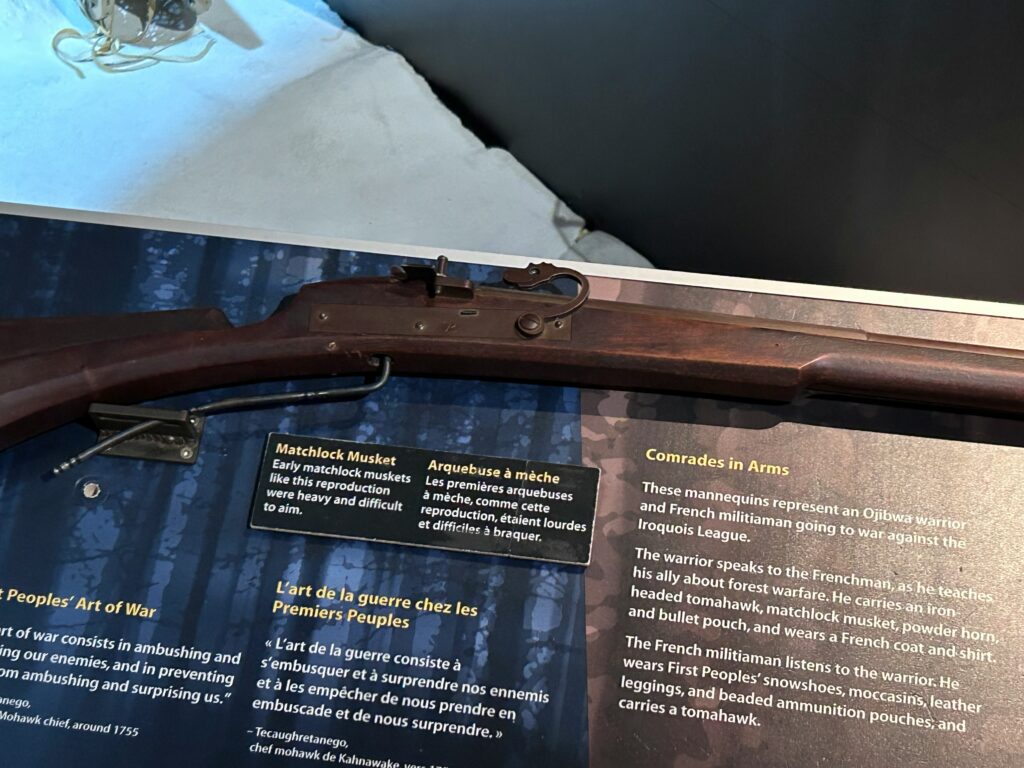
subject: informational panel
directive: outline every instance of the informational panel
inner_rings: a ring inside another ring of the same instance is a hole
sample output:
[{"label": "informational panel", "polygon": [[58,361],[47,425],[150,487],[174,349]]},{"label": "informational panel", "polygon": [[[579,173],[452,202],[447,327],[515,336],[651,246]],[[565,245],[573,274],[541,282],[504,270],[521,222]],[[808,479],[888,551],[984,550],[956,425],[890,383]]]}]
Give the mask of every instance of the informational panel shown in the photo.
[{"label": "informational panel", "polygon": [[[786,424],[762,431],[618,420],[605,423],[614,434],[613,461],[629,458],[618,478],[623,493],[601,515],[607,531],[611,517],[622,521],[596,554],[601,563],[618,563],[619,570],[599,576],[608,593],[587,587],[593,613],[605,610],[615,623],[590,645],[594,715],[592,766],[676,765],[679,751],[707,765],[753,765],[767,749],[777,764],[812,767],[828,755],[829,765],[1019,765],[1024,748],[1019,712],[1024,705],[1019,670],[1024,624],[1019,553],[1024,536],[1024,505],[1017,492],[1024,482],[1024,450]],[[639,731],[648,735],[642,744],[625,736]]]},{"label": "informational panel", "polygon": [[[90,444],[90,430],[70,425],[0,453],[0,766],[250,766],[335,764],[373,766],[585,766],[588,760],[583,569],[538,561],[250,529],[248,521],[269,432],[353,441],[371,455],[380,444],[545,464],[579,465],[579,393],[569,389],[513,384],[397,378],[366,400],[230,414],[209,418],[195,466],[98,457],[55,479],[48,468]],[[402,259],[242,241],[0,217],[0,305],[7,316],[104,313],[200,306],[221,306],[235,324],[260,319],[306,282],[382,273]],[[315,382],[278,382],[243,389],[250,393],[317,386]],[[222,391],[177,398],[177,404],[208,402],[226,394]],[[496,271],[478,268],[472,277],[495,281]]]},{"label": "informational panel", "polygon": [[[95,440],[85,426],[68,425],[0,452],[0,766],[31,767],[342,765],[451,768],[506,767],[787,768],[962,765],[1014,768],[1024,765],[1022,552],[1024,548],[1024,437],[1018,420],[885,404],[820,399],[780,406],[662,394],[591,391],[513,383],[397,377],[365,399],[210,416],[194,466],[98,456],[55,478],[49,469]],[[7,316],[69,315],[217,306],[236,324],[257,321],[306,282],[385,273],[398,257],[0,216],[0,305]],[[1024,347],[1024,321],[594,278],[595,297],[1004,347]],[[322,389],[325,381],[283,381],[173,397],[159,404],[177,409],[235,395]],[[453,274],[496,283],[498,270],[452,263]]]},{"label": "informational panel", "polygon": [[[964,765],[1007,768],[1024,764],[1022,649],[1024,642],[1021,551],[1024,546],[1024,457],[1018,421],[827,399],[783,407],[643,394],[587,392],[583,402],[584,457],[603,472],[595,548],[586,586],[592,767],[643,765],[653,768],[786,766],[790,768]],[[622,299],[858,327],[865,330],[1011,347],[1024,345],[1024,322],[1013,320],[638,284],[602,285]]]},{"label": "informational panel", "polygon": [[251,525],[255,528],[428,547],[586,566],[590,559],[599,471],[591,468],[385,445],[368,446],[360,443],[294,435],[269,435],[252,510]]}]

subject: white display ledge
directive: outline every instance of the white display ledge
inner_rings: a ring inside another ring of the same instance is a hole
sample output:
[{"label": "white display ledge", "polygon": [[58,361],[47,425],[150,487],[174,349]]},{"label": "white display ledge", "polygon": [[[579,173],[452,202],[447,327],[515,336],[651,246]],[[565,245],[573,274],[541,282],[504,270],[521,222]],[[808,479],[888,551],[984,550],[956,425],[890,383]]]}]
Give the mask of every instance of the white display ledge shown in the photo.
[{"label": "white display ledge", "polygon": [[[757,293],[996,317],[1024,319],[1024,305],[862,289],[611,265],[588,262],[554,261],[592,276]],[[452,260],[499,266],[523,266],[537,259],[528,255],[509,254],[453,249],[440,246],[423,246],[322,236],[131,215],[0,202],[0,214],[4,214],[194,234],[295,245],[397,255],[422,258],[433,258],[442,253]]]}]

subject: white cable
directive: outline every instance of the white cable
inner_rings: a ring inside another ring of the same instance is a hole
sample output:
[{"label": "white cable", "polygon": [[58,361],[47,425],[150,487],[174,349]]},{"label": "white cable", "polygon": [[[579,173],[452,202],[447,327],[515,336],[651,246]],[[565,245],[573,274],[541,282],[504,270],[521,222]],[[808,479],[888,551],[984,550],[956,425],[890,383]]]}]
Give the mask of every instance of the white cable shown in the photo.
[{"label": "white cable", "polygon": [[[138,46],[150,31],[157,11],[157,0],[148,0],[146,18],[142,22],[140,33],[133,39],[121,40],[114,31],[114,20],[117,9],[115,0],[77,0],[81,11],[93,26],[93,32],[85,34],[74,28],[66,28],[57,32],[52,41],[52,47],[58,58],[74,70],[80,78],[84,78],[84,72],[76,65],[92,62],[103,71],[114,73],[135,71],[161,62],[186,63],[198,61],[207,54],[215,41],[209,38],[202,50],[192,55],[164,55],[165,51],[185,41],[180,40],[152,50],[132,51],[126,50],[125,46]],[[62,49],[61,45],[68,40],[78,40],[89,44],[89,49],[84,53],[74,56]]]}]

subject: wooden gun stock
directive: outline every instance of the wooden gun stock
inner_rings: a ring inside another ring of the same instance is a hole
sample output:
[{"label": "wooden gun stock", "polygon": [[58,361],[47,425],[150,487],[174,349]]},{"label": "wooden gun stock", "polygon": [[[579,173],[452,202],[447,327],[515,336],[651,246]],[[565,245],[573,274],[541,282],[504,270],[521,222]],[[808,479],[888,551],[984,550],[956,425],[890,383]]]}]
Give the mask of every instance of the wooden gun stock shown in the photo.
[{"label": "wooden gun stock", "polygon": [[1009,413],[1024,413],[1024,352],[873,335],[858,331],[683,311],[588,299],[585,277],[544,264],[505,273],[511,282],[524,290],[558,277],[573,277],[582,287],[575,298],[501,288],[483,288],[446,276],[443,260],[435,267],[399,267],[392,277],[350,279],[305,286],[265,321],[234,328],[219,310],[187,310],[107,317],[0,320],[0,449],[82,416],[93,402],[133,403],[183,392],[271,379],[371,373],[381,355],[390,357],[396,374],[509,379],[603,388],[688,393],[785,402],[805,394],[825,394]]}]

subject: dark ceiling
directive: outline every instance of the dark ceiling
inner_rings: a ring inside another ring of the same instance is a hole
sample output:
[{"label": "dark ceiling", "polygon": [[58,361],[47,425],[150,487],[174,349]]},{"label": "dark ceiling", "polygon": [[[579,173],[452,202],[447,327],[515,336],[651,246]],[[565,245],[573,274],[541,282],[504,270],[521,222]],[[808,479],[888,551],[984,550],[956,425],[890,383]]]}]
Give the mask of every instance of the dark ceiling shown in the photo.
[{"label": "dark ceiling", "polygon": [[369,39],[402,52],[484,141],[505,147],[591,223],[622,238],[663,268],[1024,302],[1024,3],[968,2],[693,0],[504,0],[331,0],[343,17]]}]

